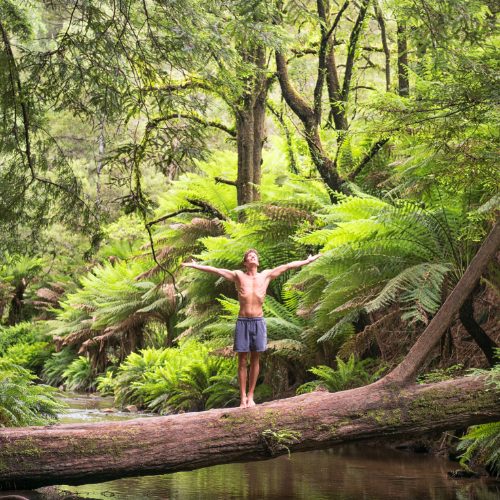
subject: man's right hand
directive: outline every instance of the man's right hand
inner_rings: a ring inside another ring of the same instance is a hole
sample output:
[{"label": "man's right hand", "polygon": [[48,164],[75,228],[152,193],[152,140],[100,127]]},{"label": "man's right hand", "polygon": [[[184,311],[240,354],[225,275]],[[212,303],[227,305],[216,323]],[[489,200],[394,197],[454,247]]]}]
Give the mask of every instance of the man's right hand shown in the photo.
[{"label": "man's right hand", "polygon": [[309,255],[307,259],[308,263],[314,262],[316,260],[323,255],[321,254],[317,254],[315,255]]}]

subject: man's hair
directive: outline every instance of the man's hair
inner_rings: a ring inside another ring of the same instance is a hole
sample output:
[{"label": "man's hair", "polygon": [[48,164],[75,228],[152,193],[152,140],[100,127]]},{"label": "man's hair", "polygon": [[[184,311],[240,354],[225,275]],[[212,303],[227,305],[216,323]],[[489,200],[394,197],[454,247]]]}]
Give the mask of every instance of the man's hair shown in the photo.
[{"label": "man's hair", "polygon": [[259,255],[256,249],[251,248],[246,251],[243,258],[242,263],[244,265],[246,261],[249,254],[251,253],[255,253],[259,259]]}]

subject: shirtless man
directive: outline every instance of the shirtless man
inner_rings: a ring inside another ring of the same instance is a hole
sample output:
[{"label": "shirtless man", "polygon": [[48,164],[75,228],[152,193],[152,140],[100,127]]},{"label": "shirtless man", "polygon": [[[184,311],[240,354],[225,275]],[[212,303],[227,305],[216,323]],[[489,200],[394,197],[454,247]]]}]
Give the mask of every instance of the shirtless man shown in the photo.
[{"label": "shirtless man", "polygon": [[[281,265],[273,269],[258,272],[259,258],[257,251],[249,248],[244,255],[243,264],[245,271],[220,269],[210,266],[201,265],[194,263],[183,263],[183,267],[189,267],[221,276],[226,279],[235,282],[240,306],[238,319],[236,325],[233,351],[238,352],[238,374],[241,397],[240,407],[244,408],[255,406],[254,397],[254,392],[260,368],[259,361],[260,353],[267,349],[267,333],[266,326],[263,316],[263,305],[269,282],[290,269],[298,268],[316,260],[321,255],[310,256],[305,260],[292,262]],[[250,351],[250,366],[248,392],[247,391],[247,356]]]}]

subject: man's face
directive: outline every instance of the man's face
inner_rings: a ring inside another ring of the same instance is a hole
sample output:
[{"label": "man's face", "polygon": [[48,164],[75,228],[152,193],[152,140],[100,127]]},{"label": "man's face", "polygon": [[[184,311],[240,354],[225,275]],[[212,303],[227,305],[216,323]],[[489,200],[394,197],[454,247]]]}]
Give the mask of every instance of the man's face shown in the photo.
[{"label": "man's face", "polygon": [[255,252],[251,252],[246,256],[245,263],[247,265],[254,265],[258,266],[259,264],[259,259],[256,253]]}]

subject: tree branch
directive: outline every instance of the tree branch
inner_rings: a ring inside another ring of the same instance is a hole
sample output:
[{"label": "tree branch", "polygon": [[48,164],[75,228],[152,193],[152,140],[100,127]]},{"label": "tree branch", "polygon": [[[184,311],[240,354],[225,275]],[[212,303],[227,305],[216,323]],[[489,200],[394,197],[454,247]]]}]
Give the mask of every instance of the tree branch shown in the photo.
[{"label": "tree branch", "polygon": [[297,116],[299,117],[302,122],[307,122],[314,119],[314,111],[293,86],[290,80],[286,61],[282,53],[276,50],[276,62],[278,77],[283,95],[284,99]]},{"label": "tree branch", "polygon": [[237,187],[238,185],[239,184],[235,181],[233,181],[221,178],[222,177],[215,177],[214,179],[217,185],[217,183],[220,183],[225,184]]},{"label": "tree branch", "polygon": [[236,139],[236,130],[233,128],[225,125],[218,121],[214,120],[207,120],[200,115],[193,113],[173,113],[168,115],[152,120],[148,123],[147,127],[151,129],[157,127],[161,122],[176,119],[181,119],[181,118],[193,121],[207,127],[211,127],[219,129],[225,132],[232,137]]},{"label": "tree branch", "polygon": [[184,213],[202,213],[202,209],[194,209],[184,208],[172,213],[166,215],[152,221],[146,223],[146,227],[150,227],[156,224],[164,221],[168,219]]},{"label": "tree branch", "polygon": [[348,175],[348,179],[353,182],[363,169],[372,159],[389,140],[389,138],[385,138],[380,140],[373,144],[369,151],[366,155],[359,163],[352,172]]},{"label": "tree branch", "polygon": [[341,95],[342,97],[342,101],[346,102],[348,98],[353,71],[356,53],[357,44],[359,40],[364,19],[365,18],[370,0],[363,0],[360,8],[359,13],[352,31],[351,31],[348,48],[345,73]]},{"label": "tree branch", "polygon": [[320,123],[321,121],[322,94],[327,70],[327,54],[329,43],[329,39],[337,27],[343,13],[349,4],[349,0],[346,0],[340,9],[330,29],[327,32],[327,13],[325,7],[324,0],[317,0],[317,9],[320,20],[321,39],[318,57],[318,70],[317,79],[314,91],[314,112],[317,122]]},{"label": "tree branch", "polygon": [[209,203],[202,200],[194,199],[187,198],[186,200],[193,205],[199,207],[203,212],[213,216],[215,218],[226,221],[229,219],[212,205]]}]

